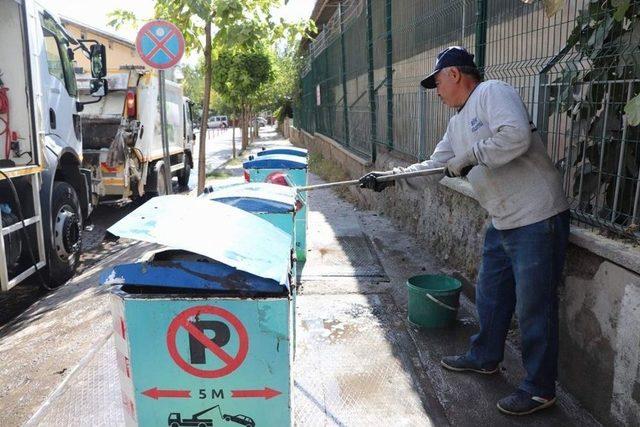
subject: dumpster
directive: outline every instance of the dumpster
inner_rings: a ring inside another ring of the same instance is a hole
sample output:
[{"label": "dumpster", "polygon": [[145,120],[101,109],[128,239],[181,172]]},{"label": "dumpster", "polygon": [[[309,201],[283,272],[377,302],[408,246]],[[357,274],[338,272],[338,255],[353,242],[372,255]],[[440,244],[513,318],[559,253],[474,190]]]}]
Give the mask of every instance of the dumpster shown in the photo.
[{"label": "dumpster", "polygon": [[257,156],[262,157],[260,156],[279,154],[290,155],[302,157],[306,158],[308,155],[308,150],[303,148],[293,147],[279,147],[267,148],[269,149],[263,147],[262,151],[257,152]]},{"label": "dumpster", "polygon": [[304,209],[304,200],[293,188],[269,183],[247,183],[249,184],[238,185],[215,189],[204,194],[205,198],[234,206],[257,215],[261,217],[292,236],[292,246],[298,259],[305,259],[306,247],[306,229],[304,217],[298,218],[296,212]]},{"label": "dumpster", "polygon": [[307,185],[307,174],[308,162],[304,157],[282,154],[271,154],[261,156],[243,163],[243,167],[245,171],[245,180],[248,182],[266,182],[268,177],[275,173],[284,172],[295,186],[303,186]]},{"label": "dumpster", "polygon": [[[243,163],[245,178],[246,182],[280,182],[284,181],[287,184],[295,186],[306,186],[308,182],[308,163],[306,159],[298,156],[284,155],[265,155]],[[300,193],[303,201],[303,206],[296,216],[296,221],[302,221],[303,224],[296,225],[296,230],[299,232],[304,229],[304,233],[300,233],[304,238],[302,247],[297,250],[297,259],[302,262],[306,261],[306,228],[308,221],[308,213],[306,193]],[[281,174],[285,174],[284,178]]]},{"label": "dumpster", "polygon": [[117,356],[126,424],[132,426],[203,426],[224,425],[230,422],[247,426],[292,426],[291,407],[292,316],[290,236],[263,219],[239,209],[210,200],[175,195],[154,198],[111,227],[109,231],[118,236],[161,244],[167,247],[152,252],[139,262],[111,267],[102,273],[101,283],[112,286],[110,296]]}]

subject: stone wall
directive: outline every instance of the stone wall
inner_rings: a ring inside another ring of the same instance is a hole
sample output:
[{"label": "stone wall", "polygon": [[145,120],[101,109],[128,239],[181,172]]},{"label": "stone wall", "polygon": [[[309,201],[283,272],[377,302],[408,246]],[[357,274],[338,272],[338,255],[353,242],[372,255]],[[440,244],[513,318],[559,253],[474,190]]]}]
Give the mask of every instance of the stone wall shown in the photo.
[{"label": "stone wall", "polygon": [[[615,241],[580,228],[573,227],[567,257],[564,282],[560,289],[560,384],[570,392],[599,420],[607,425],[640,425],[640,250],[632,245]],[[417,236],[430,253],[437,255],[447,267],[456,271],[467,280],[465,293],[473,298],[473,283],[477,275],[485,226],[488,222],[487,214],[478,204],[468,183],[464,180],[433,177],[425,177],[409,180],[381,193],[368,192],[352,189],[353,196],[363,208],[373,209],[391,217],[407,231]],[[375,165],[360,159],[335,142],[321,135],[313,135],[291,128],[291,140],[295,145],[304,146],[341,166],[347,175],[355,179],[370,170],[385,170],[410,163],[393,153],[380,151]]]}]

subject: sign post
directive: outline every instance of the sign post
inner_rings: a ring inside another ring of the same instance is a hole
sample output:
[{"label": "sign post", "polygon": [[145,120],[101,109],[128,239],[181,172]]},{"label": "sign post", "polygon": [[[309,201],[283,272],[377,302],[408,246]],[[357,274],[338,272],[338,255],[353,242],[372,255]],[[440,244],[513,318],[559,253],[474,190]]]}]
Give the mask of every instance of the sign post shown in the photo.
[{"label": "sign post", "polygon": [[158,70],[159,101],[161,121],[161,133],[163,152],[164,187],[167,195],[172,193],[171,178],[171,166],[167,128],[165,79],[164,70],[175,66],[180,60],[184,52],[184,39],[179,29],[172,23],[161,20],[154,20],[146,24],[139,30],[136,40],[136,48],[143,62],[153,68]]}]

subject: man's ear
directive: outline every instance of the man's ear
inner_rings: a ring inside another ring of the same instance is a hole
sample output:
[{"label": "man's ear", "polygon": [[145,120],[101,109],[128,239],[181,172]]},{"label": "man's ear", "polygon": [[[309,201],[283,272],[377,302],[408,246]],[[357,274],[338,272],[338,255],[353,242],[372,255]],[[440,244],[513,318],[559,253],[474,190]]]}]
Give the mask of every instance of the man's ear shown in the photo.
[{"label": "man's ear", "polygon": [[462,74],[458,68],[456,67],[450,67],[449,70],[449,74],[453,81],[457,83],[460,81]]}]

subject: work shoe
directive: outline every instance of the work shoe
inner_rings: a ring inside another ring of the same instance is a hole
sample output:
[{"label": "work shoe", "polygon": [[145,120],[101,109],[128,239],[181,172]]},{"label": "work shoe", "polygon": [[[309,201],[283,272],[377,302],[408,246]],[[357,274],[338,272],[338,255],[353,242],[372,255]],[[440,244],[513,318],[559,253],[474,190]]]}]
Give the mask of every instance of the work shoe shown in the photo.
[{"label": "work shoe", "polygon": [[446,356],[441,359],[441,365],[448,370],[460,372],[469,371],[475,372],[483,374],[493,374],[497,372],[498,368],[497,366],[490,368],[484,368],[480,366],[475,362],[469,359],[465,353],[464,355]]},{"label": "work shoe", "polygon": [[554,405],[556,401],[556,397],[546,397],[535,396],[525,391],[519,389],[510,395],[502,399],[496,404],[500,412],[510,415],[527,415]]}]

